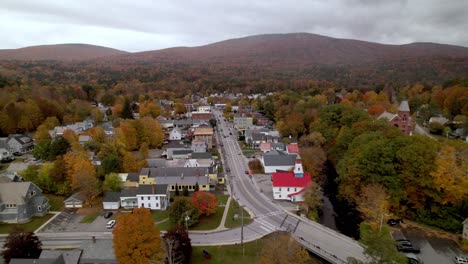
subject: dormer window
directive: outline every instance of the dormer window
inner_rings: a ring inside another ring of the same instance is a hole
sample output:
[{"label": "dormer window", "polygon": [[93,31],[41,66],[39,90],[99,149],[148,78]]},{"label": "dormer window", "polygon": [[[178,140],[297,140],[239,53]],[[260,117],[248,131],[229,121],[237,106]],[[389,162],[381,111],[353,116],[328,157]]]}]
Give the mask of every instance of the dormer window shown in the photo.
[{"label": "dormer window", "polygon": [[34,190],[30,192],[30,196],[34,196],[36,193]]}]

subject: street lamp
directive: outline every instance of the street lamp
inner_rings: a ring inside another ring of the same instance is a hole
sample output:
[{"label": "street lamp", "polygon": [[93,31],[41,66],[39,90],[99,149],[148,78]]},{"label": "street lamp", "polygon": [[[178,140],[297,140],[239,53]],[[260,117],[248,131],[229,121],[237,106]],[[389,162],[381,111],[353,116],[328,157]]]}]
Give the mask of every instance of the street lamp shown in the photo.
[{"label": "street lamp", "polygon": [[190,220],[190,216],[189,218],[188,213],[185,217],[185,222],[187,233],[188,231],[188,221]]},{"label": "street lamp", "polygon": [[[244,219],[243,221],[244,217],[244,213],[243,213],[244,211],[243,206],[239,206],[238,210],[239,209],[241,209],[241,217],[240,215],[241,221],[241,244],[243,252],[243,257],[245,253],[245,250],[243,242],[243,235]],[[236,219],[236,221],[239,217],[239,215],[237,213],[234,215],[234,219]]]}]

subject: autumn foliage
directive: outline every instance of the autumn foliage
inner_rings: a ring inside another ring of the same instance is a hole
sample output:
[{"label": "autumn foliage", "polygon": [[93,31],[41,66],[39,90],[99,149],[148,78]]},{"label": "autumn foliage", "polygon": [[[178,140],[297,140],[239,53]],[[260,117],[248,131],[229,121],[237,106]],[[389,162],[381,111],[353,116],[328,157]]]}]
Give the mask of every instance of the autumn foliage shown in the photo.
[{"label": "autumn foliage", "polygon": [[193,194],[192,199],[193,204],[201,211],[201,213],[207,216],[215,213],[217,209],[218,205],[218,203],[217,198],[211,193],[202,191],[198,191]]},{"label": "autumn foliage", "polygon": [[149,209],[141,208],[135,208],[132,213],[120,214],[117,220],[116,225],[113,230],[113,244],[116,260],[120,263],[158,263],[161,251],[161,243],[160,232],[157,228],[154,222]]}]

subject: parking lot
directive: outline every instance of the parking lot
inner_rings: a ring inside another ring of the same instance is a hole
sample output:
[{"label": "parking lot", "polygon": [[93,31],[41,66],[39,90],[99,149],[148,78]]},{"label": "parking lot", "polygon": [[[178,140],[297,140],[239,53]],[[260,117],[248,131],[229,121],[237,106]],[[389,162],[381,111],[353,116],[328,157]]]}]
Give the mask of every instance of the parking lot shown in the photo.
[{"label": "parking lot", "polygon": [[110,219],[104,219],[104,213],[102,213],[91,223],[80,223],[85,216],[85,214],[80,214],[78,209],[66,209],[61,213],[57,216],[42,229],[41,232],[100,232],[109,231],[109,229],[106,229],[106,224]]},{"label": "parking lot", "polygon": [[429,234],[421,230],[410,227],[405,227],[405,224],[397,228],[393,228],[393,237],[396,239],[406,239],[410,240],[414,247],[419,249],[422,251],[418,254],[415,254],[426,264],[431,264],[454,263],[454,256],[466,256],[459,248],[457,244],[453,240],[446,238]]}]

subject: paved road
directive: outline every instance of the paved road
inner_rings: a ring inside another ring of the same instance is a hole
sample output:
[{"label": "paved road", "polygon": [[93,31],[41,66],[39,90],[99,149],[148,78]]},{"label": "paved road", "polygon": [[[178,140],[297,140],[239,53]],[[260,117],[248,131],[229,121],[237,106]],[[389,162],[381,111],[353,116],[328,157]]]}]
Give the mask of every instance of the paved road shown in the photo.
[{"label": "paved road", "polygon": [[[278,230],[287,231],[299,242],[323,258],[333,263],[345,263],[348,256],[363,260],[365,259],[362,248],[356,241],[322,225],[294,215],[289,213],[279,204],[272,202],[271,198],[262,193],[250,176],[245,173],[247,169],[247,160],[243,155],[236,138],[236,134],[224,120],[219,112],[215,112],[216,117],[222,121],[218,123],[222,136],[218,136],[218,142],[223,144],[222,154],[225,162],[225,167],[230,169],[227,178],[232,196],[250,213],[254,221],[243,229],[243,242],[252,241]],[[72,244],[91,244],[93,235],[97,240],[110,241],[113,235],[109,232],[70,232],[54,233],[49,231],[38,234],[44,244],[50,246]],[[190,237],[193,245],[212,245],[241,243],[242,228],[237,228],[215,232],[190,232]]]},{"label": "paved road", "polygon": [[[363,250],[361,246],[354,240],[338,233],[317,223],[309,221],[287,214],[281,206],[272,202],[270,198],[266,197],[256,187],[254,181],[245,172],[247,169],[247,161],[243,155],[236,138],[236,133],[230,136],[231,126],[225,122],[219,111],[214,112],[219,121],[218,125],[222,135],[220,138],[223,144],[225,167],[230,169],[230,173],[226,174],[230,183],[232,194],[239,203],[247,208],[254,219],[254,223],[245,230],[246,237],[257,236],[263,236],[275,230],[285,230],[290,232],[302,244],[324,258],[332,262],[337,263],[345,262],[348,257],[354,257],[358,259],[364,260]],[[233,235],[228,232],[224,232],[219,235]]]}]

